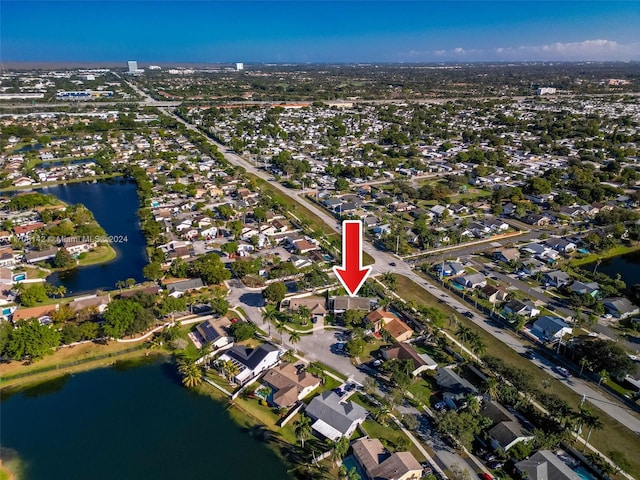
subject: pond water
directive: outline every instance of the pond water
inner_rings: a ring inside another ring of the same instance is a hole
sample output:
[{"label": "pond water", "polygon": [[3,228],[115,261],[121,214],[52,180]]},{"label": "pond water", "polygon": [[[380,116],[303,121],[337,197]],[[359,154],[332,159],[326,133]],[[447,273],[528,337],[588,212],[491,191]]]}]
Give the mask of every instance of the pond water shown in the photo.
[{"label": "pond water", "polygon": [[129,368],[115,366],[63,377],[14,393],[3,391],[0,411],[3,450],[17,456],[22,470],[21,480],[65,480],[79,478],[96,480],[127,479],[175,480],[182,479],[284,480],[289,478],[285,464],[261,441],[231,419],[224,405],[181,386],[172,363],[157,361],[151,364]]}]

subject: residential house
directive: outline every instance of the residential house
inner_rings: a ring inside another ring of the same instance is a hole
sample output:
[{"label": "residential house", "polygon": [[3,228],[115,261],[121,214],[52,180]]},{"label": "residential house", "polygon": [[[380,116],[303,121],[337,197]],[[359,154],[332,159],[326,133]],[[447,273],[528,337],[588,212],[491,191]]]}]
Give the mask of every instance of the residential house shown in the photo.
[{"label": "residential house", "polygon": [[289,299],[289,311],[293,312],[297,312],[299,308],[303,306],[309,309],[311,313],[313,322],[323,321],[327,312],[325,305],[326,302],[324,297],[312,296],[307,297],[295,298]]},{"label": "residential house", "polygon": [[303,254],[311,251],[320,249],[321,248],[317,245],[305,239],[295,242],[293,246],[295,250],[301,254]]},{"label": "residential house", "polygon": [[96,247],[96,243],[83,241],[72,238],[64,238],[62,242],[62,247],[66,249],[69,254],[74,255],[79,255],[80,253],[87,252],[92,249]]},{"label": "residential house", "polygon": [[514,299],[509,301],[504,305],[503,309],[506,314],[519,315],[530,318],[539,315],[541,311],[533,303],[528,301],[522,302],[518,300]]},{"label": "residential house", "polygon": [[507,248],[509,249],[504,249],[493,252],[493,258],[498,261],[505,263],[508,263],[512,261],[516,261],[520,258],[520,253],[518,249],[514,248]]},{"label": "residential house", "polygon": [[167,285],[166,286],[169,296],[179,298],[186,292],[199,289],[204,288],[204,284],[200,278],[194,278],[196,279],[180,280]]},{"label": "residential house", "polygon": [[426,370],[435,370],[438,366],[437,362],[428,355],[418,353],[414,347],[407,343],[400,343],[387,347],[382,350],[382,354],[385,359],[409,360],[413,365],[413,369],[411,373],[414,377]]},{"label": "residential house", "polygon": [[58,310],[59,306],[57,303],[53,305],[48,305],[26,308],[20,308],[14,311],[12,317],[12,321],[15,323],[21,320],[25,320],[33,318],[37,319],[42,324],[48,324],[52,323],[51,315]]},{"label": "residential house", "polygon": [[479,273],[475,273],[462,276],[454,278],[454,282],[467,288],[471,289],[484,287],[487,283],[486,282],[486,278],[483,274]]},{"label": "residential house", "polygon": [[402,342],[410,339],[413,335],[413,330],[395,315],[391,312],[379,309],[370,312],[365,318],[374,333],[378,333],[381,329],[385,329],[397,342]]},{"label": "residential house", "polygon": [[271,401],[275,406],[283,408],[288,408],[305,397],[320,385],[321,379],[305,371],[302,364],[296,365],[289,363],[283,363],[268,370],[263,377],[263,382],[272,388],[273,392],[271,397]]},{"label": "residential house", "polygon": [[465,404],[467,395],[478,395],[478,391],[471,383],[459,376],[456,372],[449,368],[444,367],[437,370],[435,378],[438,385],[443,391],[442,396],[444,401],[451,409],[456,410]]},{"label": "residential house", "polygon": [[564,335],[572,333],[572,328],[559,317],[546,316],[542,316],[536,320],[532,327],[532,333],[537,335],[546,340],[550,340],[561,339]]},{"label": "residential house", "polygon": [[543,273],[543,282],[549,284],[550,286],[558,288],[569,285],[572,281],[571,276],[565,272],[558,270]]},{"label": "residential house", "polygon": [[7,231],[0,231],[0,244],[6,244],[10,243],[11,237],[11,233]]},{"label": "residential house", "polygon": [[277,348],[270,344],[262,344],[255,348],[250,348],[239,345],[235,345],[225,352],[218,358],[220,362],[231,361],[239,367],[239,373],[234,376],[234,381],[239,384],[243,385],[278,363],[282,352]]},{"label": "residential house", "polygon": [[9,286],[9,288],[13,285],[14,281],[14,274],[13,270],[7,268],[1,267],[0,268],[0,285],[4,285]]},{"label": "residential house", "polygon": [[545,215],[529,214],[521,219],[524,223],[535,226],[546,226],[550,224],[551,218]]},{"label": "residential house", "polygon": [[339,315],[343,313],[347,310],[368,311],[375,305],[377,304],[377,299],[375,298],[356,297],[344,296],[337,296],[339,297],[334,297],[329,300],[330,309],[331,309],[334,315]]},{"label": "residential house", "polygon": [[47,249],[39,251],[30,251],[25,253],[24,257],[27,262],[32,264],[35,263],[51,259],[55,257],[59,249],[58,247],[52,247]]},{"label": "residential house", "polygon": [[332,391],[326,391],[319,395],[314,397],[306,408],[305,412],[314,422],[312,425],[313,430],[331,440],[335,441],[344,436],[348,438],[352,435],[358,425],[362,423],[366,419],[368,412],[365,408],[351,401],[342,401],[341,397]]},{"label": "residential house", "polygon": [[603,299],[603,303],[604,307],[608,314],[610,314],[618,319],[622,319],[639,313],[640,309],[626,298],[622,297],[611,297]]},{"label": "residential house", "polygon": [[577,248],[576,244],[567,240],[563,238],[550,238],[546,240],[545,245],[550,248],[561,253],[567,254],[573,251]]},{"label": "residential house", "polygon": [[111,300],[110,295],[96,295],[92,295],[76,298],[67,305],[76,313],[88,308],[94,308],[99,314],[103,313],[106,309]]},{"label": "residential house", "polygon": [[496,402],[488,401],[483,404],[480,414],[492,421],[492,426],[487,432],[489,441],[493,450],[498,450],[507,451],[519,442],[533,440],[533,436],[512,413]]},{"label": "residential house", "polygon": [[376,438],[362,438],[353,442],[352,447],[354,456],[370,480],[418,480],[422,478],[423,470],[420,464],[410,452],[396,452],[392,454],[386,450],[380,440]]},{"label": "residential house", "polygon": [[5,248],[0,248],[0,267],[11,267],[16,265],[16,261],[15,257],[14,252],[9,246]]},{"label": "residential house", "polygon": [[583,478],[575,472],[553,453],[547,450],[540,450],[529,458],[521,461],[515,464],[515,468],[522,478],[526,478],[529,480],[580,480]]},{"label": "residential house", "polygon": [[234,339],[226,333],[225,329],[222,327],[220,319],[208,319],[208,320],[197,325],[196,330],[202,340],[202,344],[210,344],[214,349],[218,349],[233,343]]},{"label": "residential house", "polygon": [[458,262],[443,262],[435,265],[435,269],[438,274],[444,276],[448,276],[461,275],[466,273],[465,267],[460,263]]},{"label": "residential house", "polygon": [[575,280],[568,288],[569,292],[574,293],[581,295],[589,295],[593,297],[598,297],[599,293],[599,284],[596,282],[592,282],[586,283]]},{"label": "residential house", "polygon": [[493,304],[506,299],[508,295],[508,291],[503,287],[500,286],[498,287],[491,285],[487,285],[480,289],[482,297],[486,298],[489,302]]}]

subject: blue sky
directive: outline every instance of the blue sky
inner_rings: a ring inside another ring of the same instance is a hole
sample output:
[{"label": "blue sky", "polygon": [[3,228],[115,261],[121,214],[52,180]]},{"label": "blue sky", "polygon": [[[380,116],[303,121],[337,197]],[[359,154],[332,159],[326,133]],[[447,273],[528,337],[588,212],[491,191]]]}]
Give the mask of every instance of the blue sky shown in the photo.
[{"label": "blue sky", "polygon": [[481,1],[411,2],[366,1],[346,2],[284,1],[230,1],[225,2],[193,1],[95,1],[70,2],[53,0],[37,2],[2,0],[0,4],[0,61],[124,61],[136,58],[141,65],[156,62],[406,62],[558,60],[640,60],[640,3],[616,1],[597,2],[519,1],[485,2]]}]

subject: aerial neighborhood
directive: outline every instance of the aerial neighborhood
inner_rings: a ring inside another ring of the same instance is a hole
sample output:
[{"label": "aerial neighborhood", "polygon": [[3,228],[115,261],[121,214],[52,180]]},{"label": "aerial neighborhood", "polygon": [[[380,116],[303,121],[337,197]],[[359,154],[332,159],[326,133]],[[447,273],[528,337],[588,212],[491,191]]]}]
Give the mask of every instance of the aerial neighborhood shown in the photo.
[{"label": "aerial neighborhood", "polygon": [[[6,384],[53,369],[70,368],[109,356],[164,358],[184,386],[221,403],[296,470],[296,478],[346,478],[351,480],[492,479],[576,480],[638,478],[640,420],[640,279],[636,274],[640,247],[640,111],[637,67],[593,67],[588,76],[578,66],[534,68],[526,75],[495,65],[504,85],[486,85],[483,65],[429,70],[445,87],[436,94],[423,85],[425,72],[417,67],[361,66],[347,73],[341,66],[305,66],[305,71],[278,65],[142,68],[131,60],[126,68],[0,71],[0,221],[0,348]],[[354,295],[332,269],[349,262],[343,248],[344,220],[357,220],[363,237],[359,260],[372,271]],[[313,94],[306,84],[309,77],[321,87]],[[546,87],[563,75],[563,87]],[[376,81],[359,81],[363,71]]]}]

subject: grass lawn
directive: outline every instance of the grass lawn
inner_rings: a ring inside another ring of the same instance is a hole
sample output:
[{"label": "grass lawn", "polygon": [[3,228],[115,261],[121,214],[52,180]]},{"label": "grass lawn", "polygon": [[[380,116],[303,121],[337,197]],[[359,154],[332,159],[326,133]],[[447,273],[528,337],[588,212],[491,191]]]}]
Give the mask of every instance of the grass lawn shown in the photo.
[{"label": "grass lawn", "polygon": [[279,190],[260,178],[251,174],[246,174],[256,182],[262,192],[277,200],[283,205],[287,205],[290,212],[302,221],[310,226],[315,232],[322,233],[326,236],[329,241],[336,239],[340,239],[339,235],[318,216],[299,202],[291,202],[290,198]]},{"label": "grass lawn", "polygon": [[414,395],[414,397],[426,405],[430,405],[431,391],[430,385],[423,379],[419,378],[410,385],[407,390]]},{"label": "grass lawn", "polygon": [[409,447],[408,449],[419,462],[426,460],[424,456],[408,438],[400,428],[390,419],[388,426],[381,425],[369,417],[363,424],[364,429],[368,434],[370,438],[377,438],[395,447],[399,442],[403,442],[402,438],[407,440]]},{"label": "grass lawn", "polygon": [[105,245],[99,245],[94,249],[88,252],[86,252],[86,256],[79,260],[79,265],[82,266],[104,263],[108,262],[116,258],[117,254],[114,248],[107,244]]},{"label": "grass lawn", "polygon": [[[421,304],[438,308],[450,317],[455,316],[458,322],[469,327],[472,331],[477,333],[489,348],[490,354],[501,359],[507,363],[521,368],[532,375],[536,385],[542,385],[543,380],[549,381],[549,386],[545,392],[553,393],[568,403],[573,409],[577,410],[580,402],[580,396],[560,382],[544,372],[502,342],[498,341],[490,334],[477,326],[470,320],[459,314],[449,307],[440,303],[437,298],[406,277],[397,274],[399,292],[403,292],[403,298]],[[604,426],[602,430],[594,431],[589,442],[596,448],[605,453],[609,452],[612,448],[623,453],[631,465],[630,474],[636,477],[640,476],[640,456],[636,454],[640,449],[640,439],[628,428],[607,415],[592,405],[588,407],[599,416]],[[445,323],[444,329],[453,334],[456,327]]]},{"label": "grass lawn", "polygon": [[[43,369],[58,366],[63,366],[67,364],[79,361],[85,361],[93,357],[112,354],[114,356],[123,351],[136,346],[136,344],[126,343],[121,343],[113,341],[106,345],[101,345],[93,343],[88,343],[71,347],[60,348],[51,355],[46,356],[42,360],[36,361],[28,365],[23,362],[16,361],[0,364],[0,374],[4,380],[7,377],[30,372],[36,372]],[[15,383],[10,381],[3,382],[4,384]],[[144,356],[145,349],[135,353],[141,352]]]},{"label": "grass lawn", "polygon": [[569,261],[569,265],[573,266],[577,266],[586,264],[594,262],[600,259],[604,259],[613,257],[640,250],[640,244],[630,245],[632,246],[621,245],[617,246],[610,249],[604,252],[598,253],[591,253],[582,257],[573,259]]},{"label": "grass lawn", "polygon": [[45,270],[39,268],[33,267],[25,267],[20,270],[24,270],[27,275],[27,279],[42,279],[47,277],[50,273]]}]

